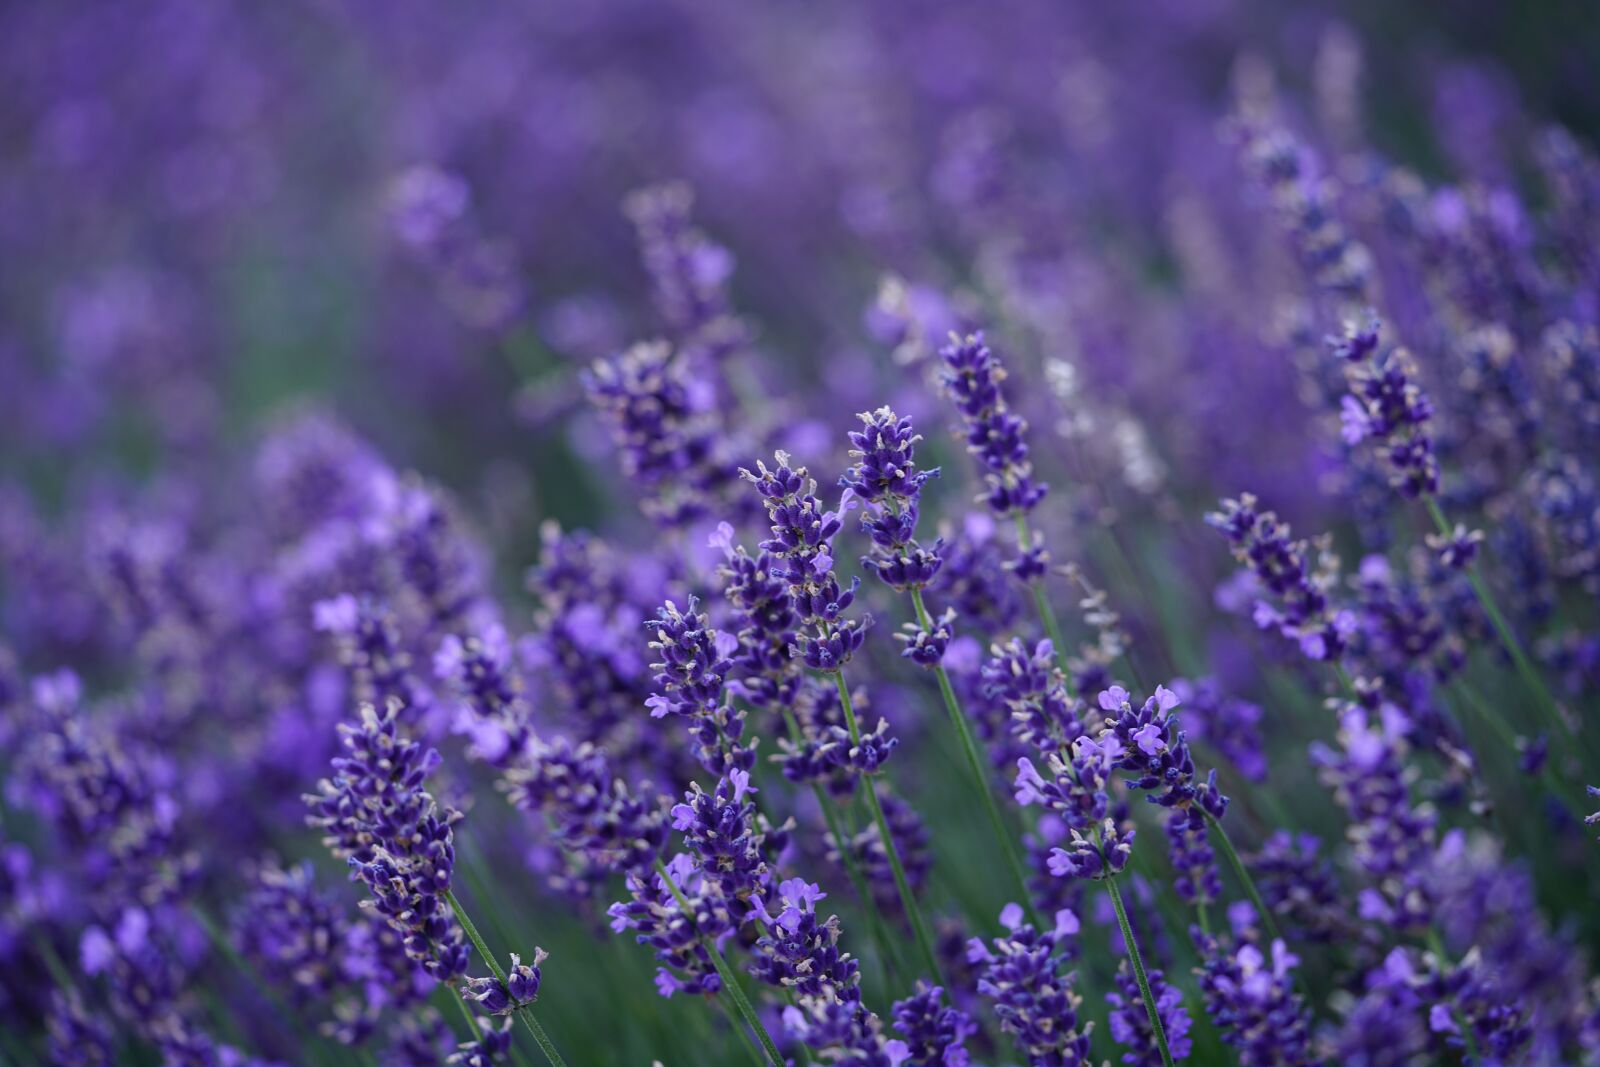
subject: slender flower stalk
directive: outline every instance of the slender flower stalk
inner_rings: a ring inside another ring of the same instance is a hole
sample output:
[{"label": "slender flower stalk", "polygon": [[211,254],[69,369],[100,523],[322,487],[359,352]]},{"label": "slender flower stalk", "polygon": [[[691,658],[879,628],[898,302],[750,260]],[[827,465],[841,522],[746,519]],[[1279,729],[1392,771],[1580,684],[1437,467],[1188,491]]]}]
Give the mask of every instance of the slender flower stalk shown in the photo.
[{"label": "slender flower stalk", "polygon": [[[1533,665],[1516,634],[1507,621],[1494,596],[1471,559],[1464,562],[1465,572],[1474,594],[1523,683],[1533,695],[1542,713],[1573,751],[1577,751],[1579,741],[1539,671]],[[1452,540],[1458,537],[1458,528],[1450,523],[1436,497],[1431,495],[1423,497],[1424,505],[1441,538]]]},{"label": "slender flower stalk", "polygon": [[[911,925],[928,972],[938,982],[943,982],[938,956],[933,947],[933,941],[919,904],[909,885],[902,860],[874,786],[869,778],[864,784],[862,791],[876,826],[892,870],[896,888]],[[833,674],[838,690],[851,740],[858,747],[861,742],[861,733],[853,707],[853,702],[841,670]]]},{"label": "slender flower stalk", "polygon": [[867,505],[861,528],[870,535],[874,546],[862,563],[893,590],[909,594],[915,621],[907,626],[905,657],[934,672],[942,700],[993,831],[1002,848],[1030,922],[1039,927],[1043,923],[1029,895],[1026,876],[1013,831],[1001,817],[984,760],[943,662],[956,614],[951,610],[935,621],[925,603],[924,590],[942,567],[941,540],[926,548],[915,539],[922,487],[940,472],[937,468],[919,472],[915,462],[915,446],[920,439],[908,418],[898,417],[889,407],[859,415],[865,427],[850,434],[854,463],[841,479],[841,484]]},{"label": "slender flower stalk", "polygon": [[[446,889],[444,896],[456,918],[502,988],[509,990],[513,1007],[512,1012],[527,1028],[553,1067],[565,1067],[565,1062],[550,1037],[533,1013],[531,1006],[538,987],[537,968],[533,968],[532,993],[526,996],[518,996],[517,983],[521,976],[508,976],[486,944],[470,917],[452,890]],[[513,955],[513,966],[518,967],[517,957]]]},{"label": "slender flower stalk", "polygon": [[[756,1035],[773,1067],[786,1067],[786,1062],[779,1052],[776,1044],[749,1000],[734,973],[715,944],[702,941],[702,946],[711,960],[724,989],[728,991],[745,1022]],[[694,921],[695,909],[680,889],[663,861],[657,859],[655,865],[656,873],[676,901],[684,917],[690,922]]]},{"label": "slender flower stalk", "polygon": [[904,863],[872,780],[898,741],[886,736],[887,724],[881,720],[871,736],[862,732],[843,670],[863,642],[871,618],[855,619],[845,615],[859,587],[859,578],[843,589],[834,573],[833,540],[842,526],[838,512],[826,510],[815,495],[816,485],[803,467],[792,468],[786,453],[777,452],[775,469],[758,462],[757,472],[742,471],[764,501],[771,520],[772,536],[759,546],[774,559],[773,574],[787,584],[798,624],[789,654],[810,669],[833,679],[845,724],[843,744],[834,745],[832,759],[840,769],[863,779],[862,792],[880,837],[902,905],[931,976],[942,983],[940,968],[929,929],[905,872]]},{"label": "slender flower stalk", "polygon": [[1151,988],[1150,981],[1114,875],[1104,879],[1114,907],[1123,939],[1128,959],[1133,969],[1138,988],[1145,1007],[1148,1022],[1163,1064],[1167,1067],[1173,1067],[1174,1063],[1160,1009]]}]

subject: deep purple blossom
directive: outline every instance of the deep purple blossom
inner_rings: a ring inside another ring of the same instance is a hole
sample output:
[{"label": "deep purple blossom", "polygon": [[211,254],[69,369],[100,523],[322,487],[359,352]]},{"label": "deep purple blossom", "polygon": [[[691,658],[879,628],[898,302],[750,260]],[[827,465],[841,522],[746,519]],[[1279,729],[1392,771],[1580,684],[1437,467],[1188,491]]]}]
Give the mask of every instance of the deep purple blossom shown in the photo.
[{"label": "deep purple blossom", "polygon": [[915,446],[921,437],[913,432],[910,419],[897,416],[889,407],[860,415],[864,429],[850,432],[851,456],[855,461],[839,482],[866,505],[861,527],[872,539],[873,549],[862,563],[892,589],[925,588],[933,581],[942,565],[940,541],[926,548],[915,539],[923,485],[940,471],[916,469]]},{"label": "deep purple blossom", "polygon": [[1054,929],[1041,933],[1023,921],[1021,906],[1012,903],[1002,912],[1001,921],[1008,933],[987,945],[976,937],[969,942],[968,958],[979,967],[978,992],[993,1002],[993,1011],[1030,1067],[1078,1067],[1089,1064],[1091,1023],[1080,1028],[1078,1010],[1082,999],[1073,991],[1074,975],[1062,973],[1065,960],[1064,945],[1078,932],[1078,920],[1070,911],[1057,914]]},{"label": "deep purple blossom", "polygon": [[849,618],[844,614],[854,601],[860,580],[853,579],[849,588],[842,588],[834,572],[833,540],[842,526],[839,512],[826,510],[815,495],[816,483],[809,478],[805,468],[790,468],[787,453],[776,453],[776,467],[769,470],[764,463],[757,463],[757,473],[741,470],[763,500],[771,520],[771,537],[760,544],[778,563],[777,573],[787,583],[801,623],[795,646],[797,654],[813,671],[839,672],[863,642],[871,617]]},{"label": "deep purple blossom", "polygon": [[[1117,991],[1105,995],[1110,1008],[1109,1027],[1113,1038],[1126,1049],[1120,1060],[1131,1067],[1158,1067],[1162,1062],[1140,989],[1129,963],[1125,959],[1119,966],[1116,976]],[[1173,1060],[1187,1059],[1192,1047],[1189,1033],[1192,1023],[1180,991],[1166,981],[1164,973],[1158,969],[1148,971],[1147,977]]]},{"label": "deep purple blossom", "polygon": [[1201,934],[1198,943],[1203,960],[1198,976],[1207,1013],[1245,1067],[1295,1067],[1316,1062],[1311,1045],[1310,1020],[1294,987],[1293,972],[1300,961],[1280,939],[1264,947],[1248,941],[1230,947]]},{"label": "deep purple blossom", "polygon": [[320,782],[318,794],[306,796],[309,824],[326,832],[325,842],[335,856],[347,860],[371,893],[370,905],[406,937],[407,952],[427,974],[441,981],[452,981],[465,972],[471,951],[443,896],[450,890],[455,860],[452,826],[462,817],[458,811],[439,807],[424,785],[427,778],[443,761],[439,753],[405,737],[398,728],[399,702],[393,699],[381,716],[371,704],[363,706],[360,726],[340,725],[340,738],[345,754],[333,760],[333,776]]},{"label": "deep purple blossom", "polygon": [[944,1003],[942,988],[919,982],[916,994],[893,1004],[895,1028],[905,1040],[909,1051],[906,1067],[967,1067],[970,1057],[964,1045],[966,1038],[977,1033],[977,1026],[965,1012]]},{"label": "deep purple blossom", "polygon": [[1259,511],[1255,497],[1247,493],[1236,499],[1224,500],[1220,511],[1206,515],[1207,522],[1222,532],[1229,541],[1236,559],[1258,579],[1266,594],[1253,602],[1253,619],[1261,629],[1275,629],[1294,642],[1309,659],[1337,661],[1343,654],[1358,623],[1353,613],[1335,602],[1330,594],[1338,578],[1337,561],[1324,541],[1316,544],[1293,539],[1290,529],[1271,511]]},{"label": "deep purple blossom", "polygon": [[1431,496],[1439,492],[1439,468],[1429,427],[1434,407],[1419,385],[1414,360],[1404,348],[1383,348],[1376,316],[1345,323],[1343,336],[1328,341],[1331,352],[1346,368],[1350,391],[1342,398],[1340,413],[1342,438],[1352,446],[1371,440],[1390,466],[1392,484],[1407,496]]}]

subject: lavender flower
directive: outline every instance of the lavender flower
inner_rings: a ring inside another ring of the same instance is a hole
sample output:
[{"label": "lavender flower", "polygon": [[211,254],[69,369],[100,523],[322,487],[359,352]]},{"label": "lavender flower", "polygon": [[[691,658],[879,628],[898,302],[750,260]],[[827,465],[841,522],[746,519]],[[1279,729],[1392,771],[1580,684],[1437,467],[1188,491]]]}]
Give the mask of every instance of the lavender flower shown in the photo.
[{"label": "lavender flower", "polygon": [[48,1045],[51,1062],[66,1067],[109,1067],[114,1063],[113,1036],[109,1027],[90,1013],[77,990],[57,988],[51,992],[46,1026],[49,1034]]},{"label": "lavender flower", "polygon": [[967,1067],[970,1057],[964,1045],[966,1038],[977,1033],[977,1026],[965,1012],[943,1003],[943,989],[919,981],[915,995],[893,1004],[895,1028],[906,1041],[909,1057],[905,1062],[908,1067]]},{"label": "lavender flower", "polygon": [[340,742],[346,754],[333,760],[333,777],[319,782],[319,793],[306,796],[309,825],[328,831],[324,841],[336,857],[346,859],[373,895],[368,904],[406,937],[407,952],[430,977],[449,983],[465,973],[471,952],[443,897],[450,889],[454,863],[452,826],[462,817],[458,811],[440,809],[423,784],[442,761],[440,754],[400,735],[397,720],[402,705],[393,699],[382,716],[370,703],[362,706],[360,726],[340,725]]},{"label": "lavender flower", "polygon": [[1341,400],[1342,437],[1351,446],[1371,439],[1381,450],[1390,467],[1392,484],[1408,497],[1433,496],[1439,489],[1438,464],[1428,426],[1435,409],[1417,382],[1417,371],[1411,356],[1402,348],[1381,348],[1378,321],[1371,313],[1365,321],[1346,322],[1342,337],[1328,341],[1331,353],[1345,366],[1351,390]]},{"label": "lavender flower", "polygon": [[797,642],[798,615],[782,567],[768,551],[752,557],[741,546],[735,545],[733,527],[721,522],[709,543],[723,552],[726,562],[718,571],[723,583],[723,593],[738,622],[737,645],[729,654],[731,677],[740,694],[758,707],[767,708],[792,704],[801,684],[800,664],[790,656],[789,648]]},{"label": "lavender flower", "polygon": [[978,992],[992,1001],[1003,1030],[1013,1037],[1017,1050],[1031,1067],[1078,1067],[1089,1064],[1091,1023],[1079,1028],[1078,1009],[1082,1000],[1073,990],[1074,974],[1061,974],[1065,942],[1079,930],[1076,917],[1070,912],[1058,913],[1054,929],[1041,933],[1023,921],[1021,906],[1012,903],[1002,912],[1001,921],[1009,933],[992,941],[992,947],[975,938],[968,945],[968,959],[979,966]]},{"label": "lavender flower", "polygon": [[1428,922],[1427,901],[1401,888],[1408,876],[1414,876],[1433,846],[1435,817],[1429,807],[1412,805],[1405,756],[1409,721],[1394,705],[1384,705],[1375,723],[1372,714],[1352,704],[1340,712],[1340,751],[1314,743],[1311,757],[1351,819],[1348,834],[1354,846],[1356,859],[1373,877],[1389,883],[1388,899],[1372,890],[1363,895],[1363,915],[1395,925],[1416,925]]},{"label": "lavender flower", "polygon": [[796,654],[813,670],[838,673],[862,644],[871,616],[857,620],[844,617],[860,585],[855,578],[848,589],[841,588],[833,571],[832,542],[841,525],[838,512],[825,511],[815,495],[816,485],[803,468],[790,468],[788,454],[776,452],[777,468],[769,470],[764,463],[758,463],[758,473],[741,470],[763,499],[772,522],[772,537],[760,544],[778,562],[779,576],[788,584],[801,624],[795,646]]},{"label": "lavender flower", "polygon": [[661,340],[637,343],[616,357],[598,360],[584,379],[587,396],[609,425],[625,475],[635,482],[644,495],[643,508],[648,515],[668,527],[683,527],[708,513],[711,502],[733,483],[734,470],[721,453],[713,395],[697,384],[691,368],[669,343]]},{"label": "lavender flower", "polygon": [[[1105,995],[1110,1008],[1109,1026],[1113,1039],[1127,1048],[1120,1062],[1136,1067],[1159,1067],[1162,1061],[1140,990],[1129,963],[1125,960],[1119,965],[1116,977],[1117,991]],[[1150,970],[1147,977],[1173,1060],[1187,1059],[1193,1045],[1188,1036],[1192,1023],[1179,990],[1167,983],[1163,971]]]},{"label": "lavender flower", "polygon": [[990,697],[1001,702],[1009,711],[1011,732],[1023,743],[1046,753],[1063,750],[1086,733],[1084,718],[1088,708],[1069,691],[1066,677],[1057,664],[1054,648],[1049,640],[1042,640],[1030,651],[1020,639],[1014,638],[1007,644],[994,646],[991,657],[982,668],[983,683]]},{"label": "lavender flower", "polygon": [[816,914],[816,904],[827,896],[817,885],[794,877],[778,884],[772,908],[777,913],[775,917],[759,899],[751,901],[752,915],[766,925],[757,943],[751,973],[767,984],[791,990],[800,997],[811,999],[850,999],[859,980],[857,960],[839,947],[840,924],[836,915],[823,920]]},{"label": "lavender flower", "polygon": [[1345,305],[1368,303],[1374,268],[1370,251],[1347,231],[1332,206],[1323,176],[1317,172],[1317,158],[1286,130],[1247,120],[1236,124],[1247,166],[1259,177],[1293,242],[1297,254],[1315,291]]},{"label": "lavender flower", "polygon": [[511,643],[503,627],[497,624],[486,627],[481,634],[464,638],[446,634],[433,658],[434,676],[451,688],[475,722],[472,730],[476,751],[493,765],[502,769],[520,759],[530,741],[529,709],[522,691],[524,683],[513,663]]},{"label": "lavender flower", "polygon": [[899,417],[887,406],[859,416],[865,429],[850,432],[851,456],[857,461],[840,479],[840,484],[869,506],[861,525],[873,542],[873,552],[861,562],[887,585],[898,591],[924,588],[932,582],[942,565],[940,541],[925,549],[915,538],[922,488],[929,479],[938,475],[938,468],[919,472],[914,461],[915,446],[920,437],[913,432],[910,419]]},{"label": "lavender flower", "polygon": [[681,613],[672,601],[667,601],[652,624],[656,639],[649,644],[663,659],[652,665],[657,691],[646,703],[653,718],[674,715],[687,719],[695,756],[707,770],[717,774],[734,771],[747,772],[755,761],[755,745],[744,743],[745,714],[725,696],[725,679],[734,667],[729,655],[738,649],[738,640],[712,629],[706,616],[696,612],[697,600],[690,598],[688,614]]},{"label": "lavender flower", "polygon": [[[984,474],[986,489],[980,499],[998,516],[1009,518],[1027,516],[1045,496],[1048,487],[1034,479],[1026,441],[1027,421],[1010,410],[1000,387],[1006,376],[1005,368],[986,345],[981,331],[963,338],[952,335],[951,343],[939,352],[944,365],[942,381],[963,420],[963,435],[968,448],[978,459]],[[1049,563],[1041,541],[1019,546],[1020,556],[1008,565],[1018,577],[1029,581],[1042,575]]]},{"label": "lavender flower", "polygon": [[745,328],[732,313],[726,287],[735,262],[731,253],[692,226],[693,192],[683,183],[666,183],[634,191],[628,197],[623,208],[636,227],[641,257],[651,280],[657,310],[675,335],[695,353],[695,358],[710,357],[715,363],[738,351],[747,338]]},{"label": "lavender flower", "polygon": [[1292,973],[1299,961],[1281,940],[1275,940],[1265,950],[1248,941],[1230,948],[1202,934],[1197,943],[1204,959],[1198,975],[1206,1010],[1226,1042],[1236,1050],[1242,1067],[1292,1067],[1316,1062],[1311,1049],[1309,1020],[1299,996],[1294,991]]},{"label": "lavender flower", "polygon": [[601,872],[639,872],[649,868],[665,845],[667,833],[663,798],[653,797],[648,782],[632,788],[615,772],[605,752],[586,742],[575,745],[559,736],[549,742],[536,738],[531,747],[527,767],[513,767],[507,774],[510,798],[515,806],[547,816],[557,838],[570,855],[581,857]]},{"label": "lavender flower", "polygon": [[1266,779],[1267,763],[1260,726],[1264,710],[1258,705],[1224,693],[1215,678],[1206,677],[1191,681],[1183,678],[1173,679],[1170,686],[1184,710],[1184,726],[1195,741],[1208,746],[1227,760],[1242,777],[1258,784]]},{"label": "lavender flower", "polygon": [[1206,521],[1227,536],[1237,560],[1254,575],[1271,599],[1256,599],[1252,616],[1261,629],[1275,629],[1295,643],[1310,660],[1339,660],[1356,628],[1354,613],[1333,603],[1330,593],[1338,577],[1338,561],[1325,541],[1313,545],[1303,540],[1293,540],[1290,529],[1271,511],[1258,511],[1256,498],[1247,492],[1236,499],[1223,500],[1221,511],[1206,515]]},{"label": "lavender flower", "polygon": [[764,857],[762,836],[754,825],[755,806],[745,798],[756,791],[749,783],[748,772],[734,770],[718,781],[713,791],[707,793],[695,782],[683,802],[671,808],[673,827],[682,833],[708,879],[731,900],[744,900],[768,879],[769,873]]},{"label": "lavender flower", "polygon": [[461,996],[477,1005],[480,1010],[492,1015],[507,1015],[536,1001],[542,977],[540,966],[549,955],[542,949],[536,947],[533,964],[524,964],[517,953],[510,954],[511,964],[505,983],[496,978],[473,978],[464,983]]},{"label": "lavender flower", "polygon": [[[680,992],[693,995],[714,993],[721,989],[721,980],[705,945],[719,943],[742,923],[731,910],[735,905],[687,854],[679,853],[665,863],[667,874],[630,872],[625,881],[631,900],[612,904],[608,910],[613,931],[634,930],[636,942],[652,947],[660,964],[655,985],[660,995],[668,998]],[[669,877],[691,905],[687,916],[662,878]]]},{"label": "lavender flower", "polygon": [[1249,867],[1269,908],[1288,924],[1297,937],[1317,941],[1326,941],[1349,925],[1331,860],[1320,853],[1320,840],[1313,835],[1277,830],[1268,836],[1255,856],[1249,860]]},{"label": "lavender flower", "polygon": [[350,931],[337,901],[316,886],[310,862],[304,862],[286,870],[275,866],[264,867],[256,877],[256,886],[245,899],[235,920],[235,935],[241,952],[255,960],[269,978],[291,989],[295,1003],[304,1006],[331,995],[343,977],[340,953],[345,950]]}]

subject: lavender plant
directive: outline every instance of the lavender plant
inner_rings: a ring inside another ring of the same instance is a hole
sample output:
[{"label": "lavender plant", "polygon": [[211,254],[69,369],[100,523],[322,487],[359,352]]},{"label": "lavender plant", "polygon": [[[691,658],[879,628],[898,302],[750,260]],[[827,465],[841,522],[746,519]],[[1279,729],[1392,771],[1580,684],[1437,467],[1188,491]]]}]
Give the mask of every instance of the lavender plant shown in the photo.
[{"label": "lavender plant", "polygon": [[834,1064],[864,1067],[1193,1063],[1600,1067],[1596,702],[1600,699],[1600,91],[1590,76],[1600,24],[1489,4],[1440,15],[1417,5],[1187,5],[729,4],[443,5],[417,0],[308,5],[85,2],[0,10],[0,1062],[113,1064]]}]

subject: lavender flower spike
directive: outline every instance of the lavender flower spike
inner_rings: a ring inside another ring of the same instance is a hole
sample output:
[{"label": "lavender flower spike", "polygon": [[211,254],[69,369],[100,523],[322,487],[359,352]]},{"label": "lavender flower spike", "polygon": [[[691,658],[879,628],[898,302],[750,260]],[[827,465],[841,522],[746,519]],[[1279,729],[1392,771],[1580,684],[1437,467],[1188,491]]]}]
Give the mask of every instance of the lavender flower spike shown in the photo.
[{"label": "lavender flower spike", "polygon": [[[998,517],[1017,519],[1020,527],[1046,494],[1048,487],[1034,478],[1026,440],[1027,420],[1010,410],[1000,386],[1006,376],[1005,368],[986,344],[981,331],[963,337],[952,334],[951,343],[939,352],[943,363],[942,381],[962,417],[964,442],[983,468],[986,490],[980,498]],[[1020,557],[1008,566],[1024,581],[1043,576],[1049,561],[1041,542],[1019,544]]]}]

